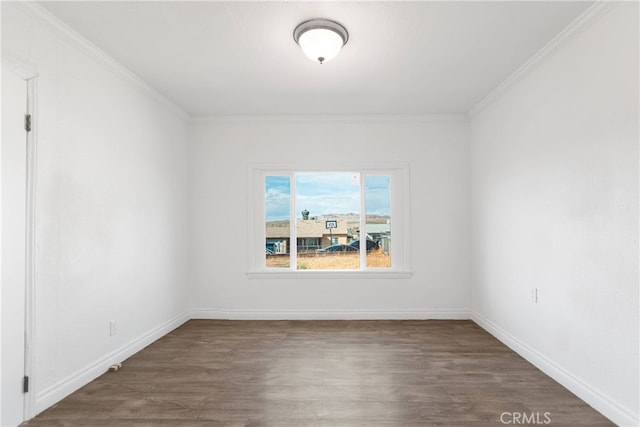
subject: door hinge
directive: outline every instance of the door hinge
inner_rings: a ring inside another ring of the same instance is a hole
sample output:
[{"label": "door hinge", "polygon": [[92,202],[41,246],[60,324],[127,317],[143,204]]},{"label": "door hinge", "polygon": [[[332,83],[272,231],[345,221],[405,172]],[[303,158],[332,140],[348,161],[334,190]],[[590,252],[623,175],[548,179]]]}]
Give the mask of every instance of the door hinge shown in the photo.
[{"label": "door hinge", "polygon": [[23,393],[28,393],[29,391],[29,378],[28,376],[24,376],[23,379]]},{"label": "door hinge", "polygon": [[30,132],[31,130],[31,125],[32,119],[30,114],[26,114],[25,117],[25,130],[26,132]]}]

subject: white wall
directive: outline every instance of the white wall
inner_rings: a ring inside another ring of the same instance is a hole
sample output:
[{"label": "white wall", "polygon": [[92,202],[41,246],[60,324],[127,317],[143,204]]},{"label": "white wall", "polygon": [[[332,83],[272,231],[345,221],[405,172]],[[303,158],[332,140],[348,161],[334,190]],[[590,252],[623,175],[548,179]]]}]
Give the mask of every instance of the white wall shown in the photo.
[{"label": "white wall", "polygon": [[[36,229],[36,343],[35,389],[37,409],[41,410],[104,371],[110,363],[116,362],[183,321],[187,306],[185,287],[187,283],[187,122],[182,114],[109,60],[53,20],[38,7],[2,2],[2,49],[37,66],[39,73],[37,88],[38,111],[35,118],[38,134]],[[110,337],[109,323],[116,320],[116,335]],[[21,349],[3,347],[3,357]]]},{"label": "white wall", "polygon": [[[522,352],[610,418],[623,425],[637,425],[639,409],[638,250],[638,72],[638,3],[620,4],[556,50],[520,81],[471,120],[472,243],[473,308],[476,320]],[[539,289],[539,303],[530,302],[530,290]]]},{"label": "white wall", "polygon": [[[198,317],[259,318],[426,317],[468,317],[470,302],[468,250],[469,246],[468,123],[464,117],[426,118],[268,118],[251,118],[196,120],[192,123],[190,140],[191,236],[191,268],[193,291],[190,303]],[[247,279],[248,164],[255,162],[328,162],[354,162],[408,161],[411,169],[412,239],[413,276],[409,279],[380,280],[362,279],[294,279]]]}]

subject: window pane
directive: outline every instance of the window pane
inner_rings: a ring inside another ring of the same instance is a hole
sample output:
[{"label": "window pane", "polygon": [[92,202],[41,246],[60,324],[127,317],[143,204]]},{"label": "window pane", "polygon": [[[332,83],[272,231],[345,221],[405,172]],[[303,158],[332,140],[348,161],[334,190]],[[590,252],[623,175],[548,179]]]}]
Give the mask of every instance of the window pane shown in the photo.
[{"label": "window pane", "polygon": [[266,249],[265,253],[266,259],[266,267],[271,268],[290,268],[290,246],[289,242],[290,238],[290,180],[289,176],[265,176],[265,210],[266,214],[265,223]]},{"label": "window pane", "polygon": [[297,213],[296,217],[297,255],[297,270],[356,270],[360,268],[358,247],[350,245],[358,231],[360,220],[360,173],[340,172],[321,173],[297,173],[295,202]]},{"label": "window pane", "polygon": [[366,236],[367,240],[366,267],[391,267],[391,215],[391,177],[387,175],[366,175],[365,192],[366,218]]}]

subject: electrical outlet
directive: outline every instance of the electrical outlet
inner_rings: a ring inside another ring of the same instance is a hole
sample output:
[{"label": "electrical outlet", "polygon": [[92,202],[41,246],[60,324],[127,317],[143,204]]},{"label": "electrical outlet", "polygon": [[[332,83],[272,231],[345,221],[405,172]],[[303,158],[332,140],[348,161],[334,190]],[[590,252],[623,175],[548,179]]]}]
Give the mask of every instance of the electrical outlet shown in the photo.
[{"label": "electrical outlet", "polygon": [[116,333],[116,322],[114,321],[110,321],[109,324],[109,328],[110,336],[114,336]]}]

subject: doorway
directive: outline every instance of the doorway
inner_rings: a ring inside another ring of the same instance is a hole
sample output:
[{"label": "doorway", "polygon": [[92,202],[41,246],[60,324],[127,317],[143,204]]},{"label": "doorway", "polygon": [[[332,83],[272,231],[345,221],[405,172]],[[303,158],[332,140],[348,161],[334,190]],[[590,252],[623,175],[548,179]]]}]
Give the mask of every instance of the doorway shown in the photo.
[{"label": "doorway", "polygon": [[0,297],[1,332],[0,351],[0,374],[1,378],[0,399],[0,425],[16,425],[32,415],[33,401],[29,380],[33,357],[31,341],[33,336],[33,234],[35,171],[35,145],[33,115],[36,72],[3,54],[2,61],[2,130],[0,152],[0,196],[1,200],[0,221],[0,278],[1,282]]}]

